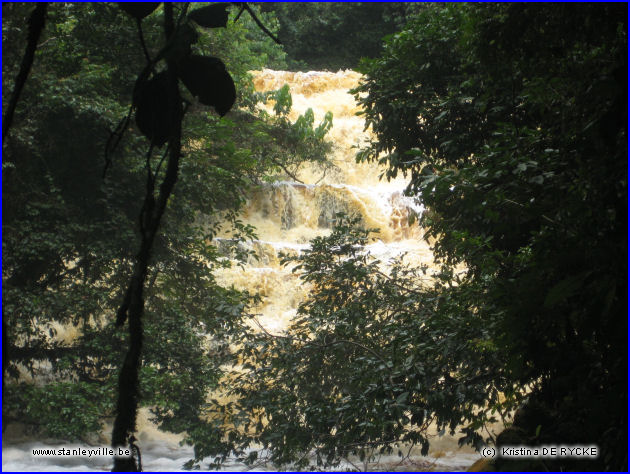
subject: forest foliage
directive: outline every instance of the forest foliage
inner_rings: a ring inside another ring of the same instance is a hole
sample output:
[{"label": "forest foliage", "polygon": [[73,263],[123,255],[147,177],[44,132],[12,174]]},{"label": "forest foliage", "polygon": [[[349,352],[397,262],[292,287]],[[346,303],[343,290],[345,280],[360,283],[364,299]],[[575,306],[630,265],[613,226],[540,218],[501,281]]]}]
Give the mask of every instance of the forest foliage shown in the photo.
[{"label": "forest foliage", "polygon": [[[114,415],[117,376],[126,345],[125,334],[115,328],[113,317],[120,303],[135,261],[140,230],[137,223],[145,191],[147,134],[159,145],[159,130],[131,122],[116,150],[110,148],[112,133],[129,111],[136,80],[146,61],[134,20],[114,4],[50,4],[46,26],[8,138],[3,147],[3,310],[9,378],[4,393],[3,411],[5,423],[17,421],[48,436],[72,440],[100,430],[102,421]],[[150,407],[160,428],[178,433],[204,423],[202,414],[207,392],[216,384],[229,351],[225,334],[237,327],[250,297],[235,290],[216,284],[213,270],[228,264],[213,239],[221,226],[232,230],[234,245],[255,233],[238,219],[238,211],[247,198],[248,189],[311,160],[322,162],[328,145],[324,141],[332,116],[318,127],[310,116],[300,117],[297,124],[288,120],[289,105],[272,117],[257,108],[257,104],[269,98],[254,91],[249,72],[274,62],[282,64],[286,54],[245,15],[234,23],[237,10],[232,9],[229,28],[208,30],[198,27],[194,53],[220,55],[236,85],[238,110],[220,118],[188,94],[189,110],[184,119],[184,154],[177,182],[155,242],[145,293],[145,342],[140,376],[142,405]],[[25,37],[31,4],[3,3],[3,97],[9,97],[18,66]],[[162,7],[141,21],[148,54],[158,58],[162,44]],[[273,28],[273,17],[259,12],[260,17]],[[175,13],[180,16],[188,6],[177,3]]]},{"label": "forest foliage", "polygon": [[[513,466],[522,469],[627,469],[627,5],[433,4],[400,11],[380,4],[370,17],[390,18],[378,27],[393,28],[382,47],[361,17],[367,7],[311,4],[295,17],[285,3],[256,10],[267,25],[289,39],[283,51],[244,16],[224,30],[202,31],[194,53],[221,56],[236,85],[238,109],[221,118],[201,107],[192,107],[184,122],[186,155],[156,243],[146,291],[144,364],[140,375],[143,406],[150,407],[160,428],[185,435],[196,451],[190,467],[211,455],[219,463],[234,454],[251,463],[266,457],[278,464],[332,466],[353,455],[363,460],[415,444],[428,451],[428,425],[460,435],[462,444],[597,444],[602,451],[596,461],[546,461]],[[77,439],[96,429],[114,410],[115,377],[123,356],[124,338],[112,319],[132,268],[143,185],[145,139],[134,128],[123,139],[103,180],[103,152],[109,133],[129,109],[135,79],[145,61],[134,22],[111,4],[54,4],[11,132],[3,150],[3,317],[7,320],[11,380],[4,393],[3,414],[59,438]],[[356,50],[334,46],[346,37],[375,47],[359,67],[365,78],[355,92],[374,140],[358,152],[358,159],[384,163],[386,179],[401,174],[411,180],[406,193],[421,200],[426,209],[420,221],[432,243],[439,270],[433,277],[400,261],[380,262],[362,250],[370,233],[342,215],[331,235],[314,240],[309,250],[285,260],[313,290],[285,335],[252,332],[240,323],[247,313],[248,295],[217,285],[212,270],[227,263],[212,240],[221,224],[232,227],[235,244],[256,234],[237,217],[249,187],[298,167],[302,161],[322,161],[331,116],[317,127],[308,113],[292,124],[287,118],[291,100],[285,91],[255,94],[247,71],[264,67],[354,65]],[[23,43],[29,5],[3,3],[3,98],[10,92],[21,52],[5,45]],[[144,18],[147,49],[160,43],[160,11]],[[496,439],[481,430],[488,422],[513,419],[513,425]],[[228,405],[206,399],[208,391],[220,388],[235,397]],[[76,326],[78,337],[66,341],[55,337],[61,326]],[[259,112],[257,101],[275,98],[275,116]],[[240,365],[222,388],[219,382],[229,364]]]},{"label": "forest foliage", "polygon": [[[402,174],[411,180],[406,193],[418,197],[426,208],[421,220],[441,271],[428,284],[421,272],[394,261],[385,275],[378,263],[360,250],[368,234],[343,221],[331,236],[313,241],[312,248],[297,259],[296,271],[315,287],[285,336],[254,335],[240,352],[251,368],[231,391],[240,399],[233,407],[235,447],[244,454],[254,441],[264,446],[273,462],[307,464],[304,452],[314,451],[316,463],[329,466],[355,455],[362,460],[413,443],[428,448],[427,425],[432,422],[470,444],[597,444],[602,451],[596,461],[557,460],[531,461],[507,467],[504,460],[495,461],[497,469],[627,469],[627,348],[627,160],[627,7],[616,5],[435,4],[422,9],[399,32],[387,38],[381,57],[361,62],[364,79],[355,92],[375,139],[359,152],[358,160],[379,161],[387,167],[385,179]],[[502,420],[509,424],[514,424],[495,438],[482,429],[488,422]]]},{"label": "forest foliage", "polygon": [[382,52],[382,38],[399,30],[404,24],[406,16],[420,8],[419,4],[395,2],[269,2],[259,4],[262,11],[271,12],[276,16],[278,23],[278,34],[282,40],[287,53],[286,62],[289,70],[322,70],[355,69],[363,57],[375,58]]}]

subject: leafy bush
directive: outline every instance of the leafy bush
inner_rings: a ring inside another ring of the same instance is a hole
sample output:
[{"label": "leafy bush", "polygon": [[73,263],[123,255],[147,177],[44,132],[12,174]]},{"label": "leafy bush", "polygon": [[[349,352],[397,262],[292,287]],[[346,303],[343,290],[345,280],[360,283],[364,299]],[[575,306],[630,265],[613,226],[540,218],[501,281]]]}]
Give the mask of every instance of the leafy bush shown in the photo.
[{"label": "leafy bush", "polygon": [[[12,402],[2,406],[5,420],[21,420],[52,436],[75,440],[100,428],[100,420],[113,415],[116,379],[127,343],[125,334],[114,326],[114,316],[135,261],[139,231],[138,219],[146,183],[146,141],[132,124],[114,152],[110,148],[112,133],[129,110],[135,79],[145,61],[134,21],[113,4],[50,4],[47,24],[8,139],[3,145],[3,295],[4,347],[9,358],[6,390]],[[294,124],[280,124],[255,110],[260,97],[254,92],[248,70],[261,68],[267,61],[282,62],[283,52],[253,24],[253,20],[243,17],[239,22],[211,35],[200,27],[196,54],[210,49],[224,59],[237,84],[239,110],[222,119],[206,108],[193,106],[185,118],[182,162],[179,177],[155,242],[145,292],[143,367],[140,376],[141,405],[150,406],[161,428],[178,433],[205,425],[204,410],[207,392],[216,385],[231,354],[227,342],[230,333],[239,330],[250,296],[218,285],[212,272],[228,263],[212,240],[221,225],[231,228],[235,244],[254,235],[253,229],[239,221],[238,214],[248,189],[287,160],[296,168],[309,149],[325,147],[322,134],[307,143],[289,132]],[[32,5],[12,4],[3,9],[3,45],[21,45]],[[163,42],[160,9],[143,19],[144,38],[151,55]],[[21,57],[10,47],[3,63],[3,97],[9,96]],[[174,4],[175,14],[184,13],[186,4]],[[106,146],[111,160],[104,175]],[[35,383],[25,383],[26,375],[34,376]],[[158,169],[159,156],[151,164]]]},{"label": "leafy bush", "polygon": [[[468,269],[457,285],[477,297],[461,301],[463,308],[473,303],[504,363],[497,375],[529,391],[530,405],[546,406],[546,416],[540,416],[542,439],[530,425],[524,442],[598,443],[605,454],[599,458],[600,468],[625,468],[625,424],[615,414],[625,410],[626,362],[626,262],[627,140],[626,115],[627,24],[623,21],[625,10],[613,5],[597,8],[590,5],[548,5],[538,9],[527,5],[480,5],[435,5],[420,12],[403,31],[391,37],[381,58],[363,62],[364,83],[356,90],[367,122],[378,138],[360,153],[360,159],[380,160],[389,166],[388,177],[401,173],[411,178],[408,193],[419,196],[428,210],[420,222],[435,241],[434,254],[447,272],[462,264]],[[568,459],[554,468],[577,468]]]}]

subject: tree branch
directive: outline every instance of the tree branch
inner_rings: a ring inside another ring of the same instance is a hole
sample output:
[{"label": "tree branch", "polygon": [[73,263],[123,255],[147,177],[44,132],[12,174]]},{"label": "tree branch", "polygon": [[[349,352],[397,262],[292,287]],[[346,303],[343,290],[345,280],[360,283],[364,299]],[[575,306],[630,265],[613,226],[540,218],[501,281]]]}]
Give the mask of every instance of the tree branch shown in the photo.
[{"label": "tree branch", "polygon": [[142,28],[141,19],[137,18],[136,17],[137,28],[138,30],[139,40],[141,44],[142,48],[144,54],[148,64],[151,64],[152,62],[145,42]]},{"label": "tree branch", "polygon": [[247,3],[242,4],[242,8],[245,8],[252,18],[262,31],[266,34],[275,42],[280,45],[283,43],[272,33],[268,30],[262,22],[258,19],[256,15],[251,9]]},{"label": "tree branch", "polygon": [[[39,2],[29,17],[28,26],[28,33],[27,46],[21,64],[7,108],[2,118],[2,143],[4,143],[12,124],[16,107],[23,88],[25,84],[33,62],[39,39],[45,25],[48,2]],[[2,318],[3,365],[2,381],[2,385],[4,389],[4,377],[8,367],[9,359],[7,348],[8,344],[8,327],[3,309]]]},{"label": "tree branch", "polygon": [[280,161],[274,158],[271,158],[271,160],[274,164],[278,166],[291,178],[297,182],[302,183],[300,184],[305,184],[303,181],[298,178],[295,174],[288,170],[286,166]]},{"label": "tree branch", "polygon": [[39,38],[44,28],[48,3],[46,2],[39,2],[31,14],[28,21],[28,42],[15,83],[7,108],[3,118],[2,142],[4,142],[12,123],[16,107],[23,88],[25,84],[33,62]]}]

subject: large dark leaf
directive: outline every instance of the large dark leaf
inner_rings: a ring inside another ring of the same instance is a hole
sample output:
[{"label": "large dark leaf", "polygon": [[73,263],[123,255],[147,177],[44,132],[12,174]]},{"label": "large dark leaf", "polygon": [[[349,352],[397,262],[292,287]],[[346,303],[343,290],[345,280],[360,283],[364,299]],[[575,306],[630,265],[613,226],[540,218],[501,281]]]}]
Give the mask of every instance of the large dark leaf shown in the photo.
[{"label": "large dark leaf", "polygon": [[198,97],[200,102],[206,105],[213,106],[221,116],[225,115],[233,106],[236,96],[236,91],[234,83],[223,62],[219,58],[194,55],[182,60],[178,65],[178,72],[180,78],[192,95]]},{"label": "large dark leaf", "polygon": [[181,104],[179,100],[177,89],[170,86],[167,72],[162,72],[149,79],[138,83],[134,91],[134,104],[136,108],[136,122],[143,135],[157,146],[161,146],[168,141],[177,123],[181,117]]},{"label": "large dark leaf", "polygon": [[195,28],[188,23],[184,23],[176,29],[174,35],[170,38],[168,43],[160,52],[156,58],[159,59],[178,61],[191,54],[191,45],[197,41],[199,36]]},{"label": "large dark leaf", "polygon": [[197,9],[189,13],[188,17],[201,26],[211,28],[222,27],[226,27],[228,19],[227,4],[225,3],[218,4],[214,4]]},{"label": "large dark leaf", "polygon": [[158,7],[161,2],[120,2],[118,4],[120,8],[128,14],[140,20],[141,20],[150,14]]}]

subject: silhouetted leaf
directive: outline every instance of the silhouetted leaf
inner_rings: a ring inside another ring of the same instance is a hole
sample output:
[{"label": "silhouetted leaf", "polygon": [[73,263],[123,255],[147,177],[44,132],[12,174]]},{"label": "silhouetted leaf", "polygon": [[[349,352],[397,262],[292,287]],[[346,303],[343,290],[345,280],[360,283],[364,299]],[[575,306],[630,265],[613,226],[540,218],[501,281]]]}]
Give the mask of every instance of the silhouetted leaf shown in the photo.
[{"label": "silhouetted leaf", "polygon": [[424,439],[423,439],[421,443],[421,454],[425,457],[428,453],[429,448],[429,444],[428,440]]},{"label": "silhouetted leaf", "polygon": [[195,28],[188,24],[184,23],[178,27],[166,46],[158,55],[157,59],[161,59],[178,61],[191,54],[191,46],[198,40],[199,36]]},{"label": "silhouetted leaf", "polygon": [[214,4],[194,10],[188,15],[190,19],[194,21],[201,26],[211,28],[222,27],[226,27],[228,19],[227,4],[225,3],[220,3],[218,4]]},{"label": "silhouetted leaf", "polygon": [[128,14],[139,20],[141,20],[153,12],[159,6],[161,2],[119,2],[118,4],[120,8]]},{"label": "silhouetted leaf", "polygon": [[150,79],[137,84],[134,93],[134,104],[136,108],[136,122],[142,134],[159,147],[167,142],[173,129],[180,118],[181,107],[178,101],[176,90],[169,86],[167,72],[162,72]]},{"label": "silhouetted leaf", "polygon": [[221,116],[225,115],[231,108],[234,103],[236,96],[236,91],[234,83],[223,62],[218,58],[193,55],[179,62],[178,67],[179,77],[194,97],[198,97],[200,102],[206,105],[213,106]]}]

